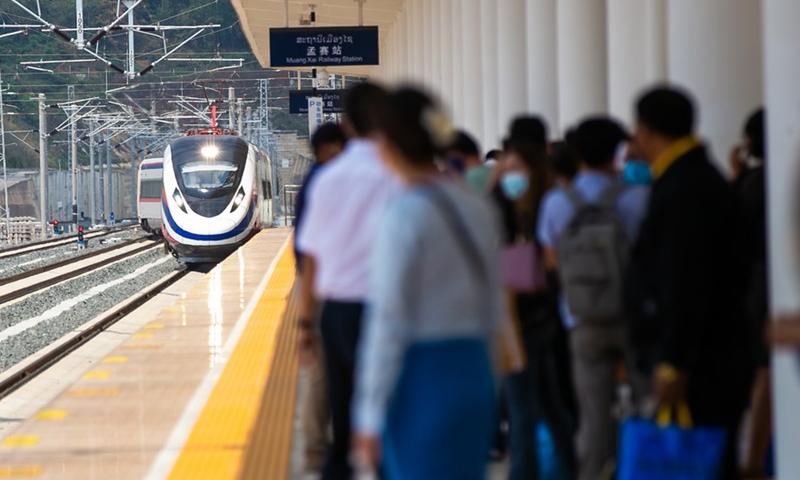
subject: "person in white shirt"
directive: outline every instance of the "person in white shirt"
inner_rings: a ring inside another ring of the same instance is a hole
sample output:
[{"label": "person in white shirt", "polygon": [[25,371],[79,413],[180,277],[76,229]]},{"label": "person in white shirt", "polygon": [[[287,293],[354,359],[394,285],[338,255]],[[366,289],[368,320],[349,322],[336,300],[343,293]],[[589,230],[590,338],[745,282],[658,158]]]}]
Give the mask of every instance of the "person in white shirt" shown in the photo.
[{"label": "person in white shirt", "polygon": [[304,254],[300,320],[301,333],[300,348],[307,355],[314,347],[313,298],[323,299],[320,327],[326,367],[333,432],[333,441],[328,450],[322,474],[322,480],[350,479],[353,472],[348,460],[350,441],[350,407],[353,391],[356,348],[360,333],[365,300],[370,290],[370,259],[377,223],[390,200],[400,193],[402,187],[380,160],[376,147],[369,138],[375,125],[374,108],[386,93],[374,84],[364,83],[351,88],[345,98],[345,116],[343,127],[350,138],[344,151],[334,162],[320,170],[310,188],[304,221],[297,235],[298,250]]}]

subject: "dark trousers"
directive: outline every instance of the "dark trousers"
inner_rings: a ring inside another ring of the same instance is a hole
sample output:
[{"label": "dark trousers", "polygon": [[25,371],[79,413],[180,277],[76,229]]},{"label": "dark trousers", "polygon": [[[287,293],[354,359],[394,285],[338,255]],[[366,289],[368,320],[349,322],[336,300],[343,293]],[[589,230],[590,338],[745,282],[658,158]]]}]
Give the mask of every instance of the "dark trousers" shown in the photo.
[{"label": "dark trousers", "polygon": [[320,325],[325,358],[329,400],[333,431],[333,440],[328,449],[322,476],[322,480],[349,480],[352,475],[352,469],[348,459],[351,441],[351,418],[350,411],[353,394],[356,351],[358,343],[363,309],[363,304],[326,301],[322,309]]},{"label": "dark trousers", "polygon": [[552,325],[537,325],[522,332],[522,340],[528,362],[527,369],[506,378],[505,383],[510,424],[510,480],[527,480],[539,478],[539,469],[536,428],[539,421],[543,420],[550,430],[565,480],[575,478],[575,452],[573,440],[573,428],[558,385],[556,366],[550,345]]},{"label": "dark trousers", "polygon": [[507,452],[507,444],[508,442],[506,433],[503,429],[502,426],[504,422],[508,422],[508,410],[505,390],[501,387],[498,393],[498,420],[496,423],[492,448],[493,452],[494,453],[501,456]]}]

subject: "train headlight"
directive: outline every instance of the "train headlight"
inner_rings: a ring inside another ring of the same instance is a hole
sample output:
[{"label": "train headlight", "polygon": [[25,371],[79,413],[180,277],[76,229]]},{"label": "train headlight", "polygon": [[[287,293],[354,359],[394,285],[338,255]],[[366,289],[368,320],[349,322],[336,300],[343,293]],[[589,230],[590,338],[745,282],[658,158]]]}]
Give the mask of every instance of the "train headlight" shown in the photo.
[{"label": "train headlight", "polygon": [[185,203],[178,189],[175,189],[174,193],[173,194],[173,198],[178,207],[185,213],[188,213],[185,206]]},{"label": "train headlight", "polygon": [[242,203],[245,197],[245,192],[242,186],[240,188],[235,197],[233,203],[232,207],[231,212],[235,211]]},{"label": "train headlight", "polygon": [[206,145],[201,148],[201,154],[207,159],[215,159],[219,154],[219,148],[214,145]]}]

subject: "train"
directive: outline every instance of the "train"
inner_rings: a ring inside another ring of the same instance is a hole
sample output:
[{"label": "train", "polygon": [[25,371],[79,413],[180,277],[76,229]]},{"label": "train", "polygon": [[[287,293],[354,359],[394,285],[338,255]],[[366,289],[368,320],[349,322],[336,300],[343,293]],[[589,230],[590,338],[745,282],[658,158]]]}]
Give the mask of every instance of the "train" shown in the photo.
[{"label": "train", "polygon": [[161,206],[163,171],[163,157],[153,157],[144,159],[141,163],[139,169],[139,179],[137,193],[137,206],[139,221],[142,229],[159,237],[162,231],[162,210]]},{"label": "train", "polygon": [[208,132],[189,134],[170,143],[163,155],[163,175],[161,193],[161,230],[167,248],[181,263],[214,263],[222,260],[245,243],[262,228],[272,226],[274,219],[274,209],[272,191],[272,171],[269,156],[254,145],[233,134],[220,134],[216,128]]}]

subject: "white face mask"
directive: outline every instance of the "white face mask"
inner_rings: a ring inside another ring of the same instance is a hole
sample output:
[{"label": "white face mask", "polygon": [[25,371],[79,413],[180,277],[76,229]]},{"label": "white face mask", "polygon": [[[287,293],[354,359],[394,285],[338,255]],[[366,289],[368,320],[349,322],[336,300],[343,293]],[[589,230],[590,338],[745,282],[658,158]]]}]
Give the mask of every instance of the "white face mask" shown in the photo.
[{"label": "white face mask", "polygon": [[500,186],[505,196],[511,200],[519,200],[527,192],[529,185],[529,179],[524,173],[518,172],[509,172],[502,175],[500,181]]}]

